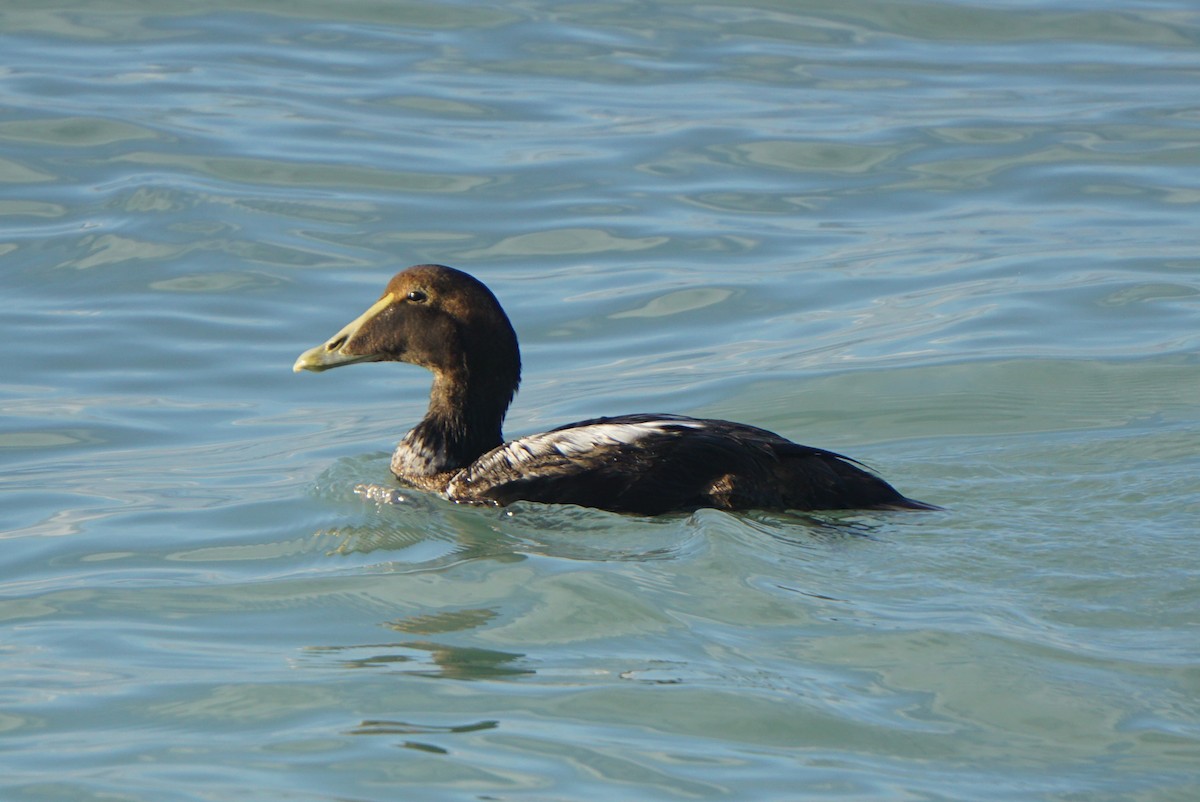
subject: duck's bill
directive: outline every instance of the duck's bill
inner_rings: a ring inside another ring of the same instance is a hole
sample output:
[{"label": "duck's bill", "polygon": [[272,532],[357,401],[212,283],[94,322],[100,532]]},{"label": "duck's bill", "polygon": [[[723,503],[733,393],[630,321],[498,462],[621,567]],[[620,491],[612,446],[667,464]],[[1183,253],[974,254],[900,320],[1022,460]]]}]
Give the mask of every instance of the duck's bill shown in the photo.
[{"label": "duck's bill", "polygon": [[373,305],[369,309],[323,344],[303,352],[293,365],[293,372],[299,372],[305,370],[318,372],[351,364],[382,360],[383,355],[375,353],[356,353],[348,350],[351,344],[356,342],[355,335],[381,311],[393,301],[393,295],[387,294]]},{"label": "duck's bill", "polygon": [[362,355],[345,355],[329,348],[330,342],[306,351],[299,356],[293,366],[293,372],[309,371],[319,372],[338,367],[362,362],[377,361],[380,357],[374,354]]}]

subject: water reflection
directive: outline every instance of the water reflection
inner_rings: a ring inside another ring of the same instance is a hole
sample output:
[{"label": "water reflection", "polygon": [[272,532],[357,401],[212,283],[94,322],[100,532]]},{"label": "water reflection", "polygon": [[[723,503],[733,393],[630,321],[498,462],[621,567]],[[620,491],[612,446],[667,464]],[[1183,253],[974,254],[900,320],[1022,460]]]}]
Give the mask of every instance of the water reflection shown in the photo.
[{"label": "water reflection", "polygon": [[398,735],[452,733],[467,733],[495,729],[500,723],[495,720],[486,720],[457,725],[444,725],[424,724],[404,721],[379,719],[381,720],[364,720],[355,728],[347,733],[353,735]]},{"label": "water reflection", "polygon": [[758,511],[732,513],[711,509],[652,517],[629,515],[575,506],[519,502],[504,508],[453,504],[437,496],[388,483],[357,481],[381,471],[381,456],[341,459],[317,481],[317,495],[347,502],[356,501],[366,519],[321,530],[317,536],[337,541],[330,555],[364,555],[382,551],[395,553],[390,566],[395,570],[439,570],[456,563],[483,558],[511,563],[532,556],[583,562],[644,562],[682,560],[702,548],[707,538],[723,538],[789,559],[805,559],[822,554],[831,546],[847,540],[872,538],[889,518],[888,514],[780,512]]},{"label": "water reflection", "polygon": [[534,669],[518,664],[525,654],[415,640],[342,646],[310,647],[307,651],[311,654],[335,658],[339,667],[351,669],[384,669],[396,673],[438,678],[466,680],[492,679],[535,674]]}]

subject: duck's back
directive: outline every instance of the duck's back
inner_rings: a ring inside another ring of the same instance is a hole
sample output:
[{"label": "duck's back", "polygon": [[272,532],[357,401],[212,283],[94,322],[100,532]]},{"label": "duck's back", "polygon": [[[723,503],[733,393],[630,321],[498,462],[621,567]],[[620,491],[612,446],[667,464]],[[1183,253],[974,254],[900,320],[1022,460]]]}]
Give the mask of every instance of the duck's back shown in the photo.
[{"label": "duck's back", "polygon": [[490,451],[452,478],[445,493],[453,500],[507,504],[520,500],[570,504],[649,515],[709,507],[723,509],[769,509],[929,508],[906,498],[881,479],[836,453],[797,444],[769,431],[742,424],[672,415],[641,414],[588,420],[510,442]]}]

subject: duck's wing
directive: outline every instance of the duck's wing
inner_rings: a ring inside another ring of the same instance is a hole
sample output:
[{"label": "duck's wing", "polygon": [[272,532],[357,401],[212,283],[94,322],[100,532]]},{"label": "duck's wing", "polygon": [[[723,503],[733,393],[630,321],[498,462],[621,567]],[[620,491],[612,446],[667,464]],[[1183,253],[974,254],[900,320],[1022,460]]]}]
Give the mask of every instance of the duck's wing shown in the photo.
[{"label": "duck's wing", "polygon": [[622,512],[653,514],[710,507],[729,509],[770,508],[817,509],[900,506],[907,500],[883,481],[839,454],[796,444],[764,429],[731,422],[670,415],[641,414],[588,420],[509,442],[484,455],[452,479],[446,493],[453,500],[507,504],[520,500],[581,505]]},{"label": "duck's wing", "polygon": [[516,439],[486,453],[452,479],[446,493],[452,500],[508,504],[519,500],[574,504],[624,512],[656,513],[682,508],[677,487],[681,481],[670,456],[681,443],[697,433],[699,421],[678,416],[635,415],[582,421],[539,434]]}]

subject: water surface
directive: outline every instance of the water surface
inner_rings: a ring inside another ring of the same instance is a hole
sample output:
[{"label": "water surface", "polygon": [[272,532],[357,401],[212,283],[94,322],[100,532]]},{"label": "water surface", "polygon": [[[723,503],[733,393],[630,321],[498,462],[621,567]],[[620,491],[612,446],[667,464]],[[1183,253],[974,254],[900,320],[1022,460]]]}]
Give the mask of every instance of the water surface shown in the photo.
[{"label": "water surface", "polygon": [[[0,795],[6,800],[696,799],[1193,800],[1200,792],[1200,566],[1195,546],[1200,458],[1197,208],[1200,203],[1200,17],[1190,3],[1035,2],[645,3],[200,3],[173,10],[113,1],[52,7],[9,4],[0,14],[0,241],[5,353],[0,393]],[[433,260],[469,270],[493,287],[524,344],[525,379],[507,426],[514,435],[600,414],[656,410],[734,418],[865,460],[912,496],[949,507],[942,514],[695,514],[646,519],[564,507],[461,508],[417,494],[396,505],[355,489],[388,483],[389,448],[424,409],[429,377],[414,366],[368,365],[316,376],[291,374],[292,360],[364,310],[396,268]]]}]

